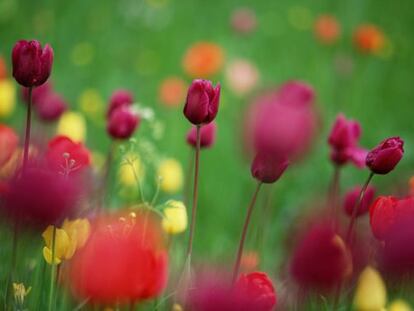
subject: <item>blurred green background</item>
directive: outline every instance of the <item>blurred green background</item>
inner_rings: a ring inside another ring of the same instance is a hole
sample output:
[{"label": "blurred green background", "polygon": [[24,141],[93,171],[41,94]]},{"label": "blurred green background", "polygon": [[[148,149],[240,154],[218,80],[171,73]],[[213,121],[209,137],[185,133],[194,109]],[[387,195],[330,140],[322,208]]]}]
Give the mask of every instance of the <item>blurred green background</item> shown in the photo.
[{"label": "blurred green background", "polygon": [[[277,85],[289,79],[302,79],[314,86],[322,121],[321,131],[308,157],[300,163],[291,166],[281,181],[270,188],[274,196],[266,229],[265,255],[260,259],[267,270],[275,271],[280,258],[283,241],[291,226],[305,210],[324,198],[332,175],[332,168],[328,160],[327,134],[336,114],[341,112],[360,121],[363,128],[361,145],[370,148],[387,136],[399,135],[406,140],[406,154],[401,164],[391,175],[373,179],[380,193],[390,193],[396,189],[405,191],[414,166],[413,152],[414,134],[413,112],[414,94],[414,45],[413,41],[414,19],[414,4],[410,1],[366,0],[332,1],[311,0],[307,1],[246,1],[224,0],[219,1],[163,0],[36,1],[0,0],[0,53],[9,61],[11,50],[16,40],[34,38],[51,44],[55,52],[52,80],[57,90],[63,94],[73,110],[80,110],[79,99],[83,91],[91,88],[98,91],[105,103],[114,89],[121,87],[131,90],[142,105],[153,108],[157,119],[163,123],[165,129],[163,137],[155,143],[162,154],[177,158],[186,170],[191,153],[183,138],[190,125],[182,114],[182,107],[167,107],[159,101],[159,85],[168,76],[178,76],[190,83],[191,79],[182,69],[182,59],[189,46],[198,41],[211,41],[224,49],[225,61],[223,70],[209,79],[222,84],[222,101],[217,119],[218,127],[217,143],[211,150],[203,151],[201,162],[199,211],[195,241],[195,258],[220,260],[233,258],[247,206],[256,184],[250,175],[249,163],[243,157],[240,138],[241,117],[245,107],[258,90]],[[260,84],[250,93],[240,97],[230,90],[224,72],[228,63],[237,58],[244,58],[256,65],[260,75]],[[356,50],[352,43],[352,33],[360,24],[371,23],[377,25],[389,40],[386,53],[379,55],[363,55]],[[313,24],[318,15],[329,13],[336,17],[342,28],[341,35],[335,44],[327,46],[314,39]],[[240,7],[248,7],[256,14],[257,26],[250,34],[244,35],[236,33],[230,24],[231,12]],[[103,153],[108,149],[109,144],[103,119],[88,122],[88,146]],[[363,181],[367,173],[348,166],[343,174],[342,189]],[[24,112],[20,104],[17,111],[10,119],[1,121],[22,127]],[[351,69],[345,74],[339,73],[335,66],[338,57],[346,60]],[[248,240],[247,249],[259,249],[253,225]],[[262,210],[259,206],[254,215],[254,223],[261,223]],[[146,131],[138,131],[135,138],[139,140]],[[164,194],[161,201],[170,197]],[[263,205],[263,195],[258,204]]]}]

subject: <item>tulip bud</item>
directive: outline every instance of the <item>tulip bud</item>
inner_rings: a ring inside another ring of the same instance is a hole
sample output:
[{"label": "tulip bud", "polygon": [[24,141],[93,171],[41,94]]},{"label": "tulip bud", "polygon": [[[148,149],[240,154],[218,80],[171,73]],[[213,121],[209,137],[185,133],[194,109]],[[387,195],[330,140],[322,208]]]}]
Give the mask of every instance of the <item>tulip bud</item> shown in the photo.
[{"label": "tulip bud", "polygon": [[402,158],[404,151],[403,147],[404,141],[398,137],[392,137],[384,140],[376,147],[369,152],[366,158],[366,164],[374,174],[386,174],[393,170]]},{"label": "tulip bud", "polygon": [[205,80],[197,79],[194,80],[189,88],[186,101],[185,106],[183,111],[185,116],[189,121],[195,125],[207,124],[214,120],[217,114],[218,110],[220,95],[220,84],[217,84],[215,88],[213,86],[211,81]]},{"label": "tulip bud", "polygon": [[16,43],[12,52],[13,76],[18,83],[26,87],[33,87],[43,85],[49,77],[51,72],[53,60],[53,50],[47,43],[42,50],[41,43],[35,40],[31,41],[20,40]]},{"label": "tulip bud", "polygon": [[114,91],[111,96],[109,105],[107,113],[107,117],[109,118],[113,111],[120,107],[129,106],[134,102],[133,95],[129,91],[121,89]]},{"label": "tulip bud", "polygon": [[170,200],[165,203],[165,207],[163,211],[164,217],[162,221],[162,225],[165,232],[169,234],[176,234],[181,233],[185,231],[187,227],[187,214],[185,205],[180,201]]},{"label": "tulip bud", "polygon": [[110,136],[115,139],[127,139],[131,137],[139,124],[140,120],[139,116],[131,109],[128,107],[121,107],[114,110],[109,117],[107,124],[107,131]]},{"label": "tulip bud", "polygon": [[371,310],[384,310],[386,305],[387,295],[385,285],[382,279],[380,274],[373,268],[368,266],[364,269],[359,278],[354,299],[354,303],[356,310],[360,311]]},{"label": "tulip bud", "polygon": [[258,180],[264,183],[273,183],[279,179],[289,165],[289,161],[286,159],[278,159],[261,154],[257,154],[252,164],[251,169],[252,176]]},{"label": "tulip bud", "polygon": [[[208,148],[212,146],[214,144],[216,135],[217,126],[214,120],[212,122],[208,124],[201,127],[200,132],[200,148]],[[189,131],[187,135],[187,143],[193,147],[196,148],[196,133],[197,129],[194,125]]]},{"label": "tulip bud", "polygon": [[360,216],[368,212],[368,209],[375,195],[375,187],[368,186],[359,207],[357,207],[358,202],[361,189],[361,186],[357,186],[352,189],[346,193],[344,200],[344,206],[343,204],[344,209],[348,216],[352,216],[354,207],[359,209],[356,213],[356,216]]}]

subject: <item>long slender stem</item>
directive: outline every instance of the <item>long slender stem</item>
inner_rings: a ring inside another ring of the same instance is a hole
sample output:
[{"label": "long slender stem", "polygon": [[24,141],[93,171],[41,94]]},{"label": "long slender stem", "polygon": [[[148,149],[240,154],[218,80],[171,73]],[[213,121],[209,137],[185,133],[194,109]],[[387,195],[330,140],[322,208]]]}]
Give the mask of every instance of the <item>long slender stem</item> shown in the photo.
[{"label": "long slender stem", "polygon": [[199,167],[200,146],[201,130],[201,126],[197,124],[196,131],[196,141],[195,164],[194,179],[193,198],[192,213],[191,220],[189,237],[187,253],[187,259],[190,265],[193,246],[194,233],[195,229],[196,217],[197,210],[198,190]]},{"label": "long slender stem", "polygon": [[30,139],[31,127],[31,120],[32,92],[33,88],[29,86],[28,98],[29,96],[29,101],[27,107],[26,123],[25,134],[24,148],[23,165],[23,171],[25,170],[27,165],[29,154]]},{"label": "long slender stem", "polygon": [[262,184],[261,182],[258,182],[257,186],[252,199],[249,206],[243,228],[239,244],[236,260],[233,271],[233,284],[236,280],[239,272],[241,260],[243,252],[244,245],[247,234],[248,228],[253,210],[258,194]]},{"label": "long slender stem", "polygon": [[341,167],[337,165],[335,165],[334,170],[334,172],[329,192],[328,197],[328,206],[331,210],[332,214],[332,218],[335,224],[336,224],[338,219],[339,213],[339,201],[338,203],[339,195],[339,187],[340,177]]},{"label": "long slender stem", "polygon": [[[375,174],[371,172],[360,192],[359,197],[357,202],[353,208],[351,218],[347,230],[345,242],[347,247],[349,247],[351,243],[351,240],[353,229],[355,225],[357,213],[360,208],[363,199],[368,186],[372,179],[374,175]],[[333,304],[332,311],[336,311],[338,307],[341,296],[342,289],[343,285],[342,280],[338,285],[336,289]]]},{"label": "long slender stem", "polygon": [[54,293],[55,285],[56,265],[55,261],[56,235],[56,226],[53,226],[52,241],[51,248],[52,246],[51,254],[52,252],[51,273],[50,285],[48,311],[49,310],[50,311],[54,310]]}]

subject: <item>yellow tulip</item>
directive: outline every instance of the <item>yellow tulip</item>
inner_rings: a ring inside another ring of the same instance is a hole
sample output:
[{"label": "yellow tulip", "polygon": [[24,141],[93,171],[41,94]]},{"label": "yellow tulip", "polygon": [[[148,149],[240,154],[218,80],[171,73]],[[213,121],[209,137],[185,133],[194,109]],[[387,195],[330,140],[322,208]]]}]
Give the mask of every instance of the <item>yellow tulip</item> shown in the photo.
[{"label": "yellow tulip", "polygon": [[62,225],[62,229],[68,234],[70,245],[68,250],[66,254],[66,260],[72,257],[76,250],[84,246],[89,236],[90,232],[90,225],[88,219],[78,219],[71,221],[66,219]]},{"label": "yellow tulip", "polygon": [[26,289],[25,285],[22,283],[13,283],[14,298],[17,304],[23,305],[25,297],[30,293],[31,289],[31,287],[30,287]]},{"label": "yellow tulip", "polygon": [[160,187],[162,191],[169,193],[175,193],[181,190],[183,183],[183,173],[181,164],[177,160],[173,159],[166,159],[161,162],[158,168],[158,175],[161,179]]},{"label": "yellow tulip", "polygon": [[176,234],[181,233],[186,230],[187,226],[187,214],[185,205],[180,201],[170,200],[165,203],[166,206],[163,211],[164,216],[162,222],[162,226],[165,232],[169,234]]},{"label": "yellow tulip", "polygon": [[386,288],[381,276],[378,271],[371,267],[367,266],[360,275],[358,282],[354,299],[354,303],[356,310],[361,311],[381,311],[385,309],[387,298]]},{"label": "yellow tulip", "polygon": [[5,79],[7,80],[0,80],[0,117],[5,118],[10,116],[14,111],[16,103],[16,88],[14,83],[10,80]]},{"label": "yellow tulip", "polygon": [[412,311],[412,309],[409,304],[408,304],[404,301],[400,299],[396,300],[394,300],[390,305],[388,309],[388,311]]},{"label": "yellow tulip", "polygon": [[86,123],[84,118],[82,114],[72,111],[68,111],[63,114],[60,119],[57,126],[57,134],[67,136],[73,140],[77,142],[81,142],[85,141],[86,137]]},{"label": "yellow tulip", "polygon": [[48,226],[46,230],[43,232],[42,236],[44,239],[46,245],[43,249],[43,256],[47,263],[52,264],[52,263],[57,264],[61,263],[62,260],[67,258],[71,251],[71,244],[70,239],[67,233],[62,229],[56,228],[54,248],[54,257],[52,261],[52,248],[53,246],[52,243],[54,226]]},{"label": "yellow tulip", "polygon": [[125,155],[124,162],[119,168],[118,175],[119,180],[121,184],[126,187],[132,187],[137,186],[137,182],[136,177],[142,180],[144,177],[144,167],[142,163],[138,154],[128,153],[130,154]]}]

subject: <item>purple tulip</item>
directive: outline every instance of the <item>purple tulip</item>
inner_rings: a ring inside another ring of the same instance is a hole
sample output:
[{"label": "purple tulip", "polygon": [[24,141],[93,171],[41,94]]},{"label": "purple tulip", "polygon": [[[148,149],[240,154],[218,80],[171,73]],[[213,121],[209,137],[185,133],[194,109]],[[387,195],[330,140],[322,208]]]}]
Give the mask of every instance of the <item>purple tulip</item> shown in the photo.
[{"label": "purple tulip", "polygon": [[118,108],[125,106],[129,106],[133,104],[134,100],[132,93],[128,91],[123,89],[119,89],[119,90],[114,91],[112,95],[111,96],[109,105],[107,113],[107,117],[109,118],[113,111],[117,109]]},{"label": "purple tulip", "polygon": [[139,124],[140,120],[139,116],[129,107],[121,107],[114,110],[110,115],[107,124],[107,131],[110,136],[115,139],[127,139],[131,137]]},{"label": "purple tulip", "polygon": [[196,125],[200,125],[209,123],[214,120],[217,114],[218,110],[220,95],[220,84],[217,84],[216,87],[213,87],[212,82],[207,80],[195,79],[189,88],[185,105],[184,110],[184,115],[192,124]]},{"label": "purple tulip", "polygon": [[369,152],[366,158],[366,164],[374,174],[386,174],[393,170],[402,158],[403,157],[404,149],[403,150],[404,141],[399,137],[392,137],[384,140],[376,147]]},{"label": "purple tulip", "polygon": [[[215,121],[212,121],[212,122],[208,124],[201,127],[200,132],[200,148],[208,148],[212,146],[214,144],[216,136],[217,126]],[[196,130],[197,130],[195,126],[193,126],[189,131],[187,134],[187,143],[193,147],[196,148]]]},{"label": "purple tulip", "polygon": [[258,180],[264,183],[273,183],[279,179],[289,165],[289,160],[285,159],[280,160],[280,159],[261,154],[257,154],[252,163],[251,168],[251,172],[253,177]]},{"label": "purple tulip", "polygon": [[33,87],[43,85],[49,77],[51,72],[53,60],[53,50],[47,43],[42,50],[41,43],[35,40],[31,41],[20,40],[15,45],[12,52],[13,76],[18,83],[26,87]]},{"label": "purple tulip", "polygon": [[[343,207],[345,211],[348,216],[352,216],[353,210],[355,207],[356,209],[361,189],[361,186],[356,186],[346,193],[344,200]],[[361,216],[367,213],[369,209],[369,207],[373,200],[375,195],[375,188],[371,186],[368,186],[365,192],[364,196],[358,209],[355,216]]]}]

